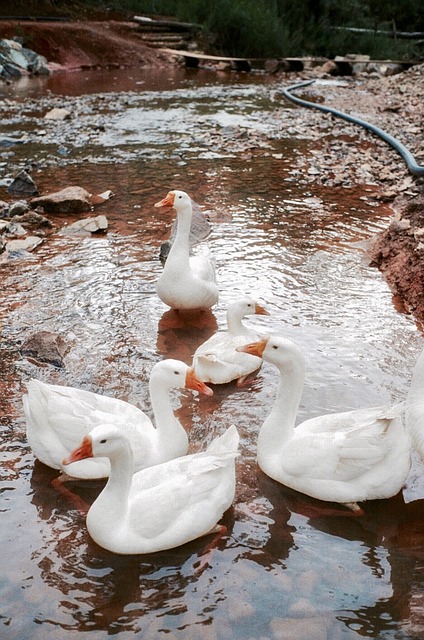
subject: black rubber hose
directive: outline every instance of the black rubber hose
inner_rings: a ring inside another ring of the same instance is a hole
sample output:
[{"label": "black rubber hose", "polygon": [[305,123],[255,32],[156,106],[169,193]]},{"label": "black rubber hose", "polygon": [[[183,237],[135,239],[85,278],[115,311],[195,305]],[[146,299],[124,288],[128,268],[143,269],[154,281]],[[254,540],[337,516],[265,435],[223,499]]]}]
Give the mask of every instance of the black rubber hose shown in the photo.
[{"label": "black rubber hose", "polygon": [[420,176],[424,176],[424,166],[418,164],[412,154],[404,145],[389,134],[378,127],[361,119],[335,109],[301,99],[293,95],[290,91],[303,87],[305,87],[315,82],[315,79],[298,83],[282,89],[282,93],[285,98],[295,103],[308,108],[314,108],[324,112],[329,113],[355,124],[361,126],[375,134],[381,138],[396,150],[403,158],[409,170],[413,175]]}]

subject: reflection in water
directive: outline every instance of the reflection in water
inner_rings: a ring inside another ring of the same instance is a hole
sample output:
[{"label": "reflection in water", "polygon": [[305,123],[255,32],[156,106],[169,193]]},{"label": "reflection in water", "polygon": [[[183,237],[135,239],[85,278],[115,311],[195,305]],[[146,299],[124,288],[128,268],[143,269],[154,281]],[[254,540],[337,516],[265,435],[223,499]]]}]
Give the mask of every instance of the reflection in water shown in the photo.
[{"label": "reflection in water", "polygon": [[[350,190],[313,188],[296,168],[296,157],[309,151],[296,142],[277,139],[265,153],[202,159],[185,150],[177,161],[164,146],[160,156],[123,163],[68,165],[36,176],[40,192],[79,183],[94,194],[110,188],[116,196],[100,206],[111,224],[105,237],[76,237],[56,232],[35,252],[18,263],[2,265],[3,306],[0,384],[4,449],[2,471],[3,561],[1,631],[5,638],[43,640],[50,633],[59,640],[73,630],[94,640],[117,634],[124,640],[138,634],[147,640],[166,634],[173,640],[244,640],[396,638],[407,640],[422,637],[423,473],[416,456],[406,489],[394,499],[367,504],[362,519],[284,488],[259,472],[255,462],[257,433],[274,400],[278,374],[266,363],[248,387],[239,389],[233,384],[215,387],[212,398],[183,392],[172,402],[179,419],[189,431],[191,451],[199,450],[231,424],[236,424],[241,437],[241,455],[237,462],[237,493],[233,508],[223,518],[228,530],[203,567],[201,554],[210,540],[199,540],[178,549],[152,556],[119,557],[98,548],[86,533],[83,517],[68,498],[51,486],[58,474],[35,462],[26,442],[21,402],[25,381],[31,376],[122,398],[144,409],[149,406],[147,381],[152,364],[165,357],[175,357],[189,363],[196,348],[225,323],[226,305],[237,296],[249,293],[263,302],[272,314],[264,320],[259,316],[246,321],[260,333],[281,332],[300,343],[307,356],[307,377],[298,419],[403,399],[422,339],[411,318],[396,312],[390,292],[379,273],[369,268],[358,246],[386,224],[388,210],[373,204],[365,187]],[[159,249],[173,221],[172,211],[159,214],[152,206],[167,189],[181,187],[213,211],[213,230],[208,242],[217,260],[220,301],[210,312],[188,317],[169,311],[155,295],[155,282],[160,272]],[[244,78],[234,95],[215,81],[197,95],[195,85],[173,92],[172,83],[151,108],[150,122],[154,124],[154,109],[183,103],[224,129],[241,113],[249,127],[254,127],[265,96]],[[28,335],[42,329],[61,333],[70,347],[62,370],[19,357],[19,347]],[[70,483],[71,492],[90,505],[101,489],[102,483]],[[67,220],[53,215],[52,220],[59,230]],[[178,138],[179,120],[173,129]],[[159,85],[145,88],[157,92]]]},{"label": "reflection in water", "polygon": [[212,310],[206,310],[191,312],[183,312],[170,309],[163,313],[158,323],[158,328],[157,349],[163,358],[177,358],[191,365],[193,354],[199,344],[200,344],[210,337],[217,329],[217,322]]}]

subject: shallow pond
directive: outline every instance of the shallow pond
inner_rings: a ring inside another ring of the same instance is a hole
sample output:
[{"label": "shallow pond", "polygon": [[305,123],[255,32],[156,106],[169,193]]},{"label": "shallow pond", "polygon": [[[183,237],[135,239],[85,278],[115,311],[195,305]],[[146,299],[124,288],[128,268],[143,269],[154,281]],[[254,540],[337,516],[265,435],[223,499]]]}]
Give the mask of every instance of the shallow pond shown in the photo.
[{"label": "shallow pond", "polygon": [[[393,499],[365,504],[365,517],[354,518],[274,483],[258,470],[255,463],[256,435],[274,400],[277,371],[265,363],[253,384],[240,389],[231,384],[215,388],[213,398],[186,392],[174,395],[175,411],[189,433],[191,450],[198,451],[233,422],[241,435],[235,502],[223,520],[228,530],[204,566],[198,564],[209,537],[171,551],[148,556],[119,557],[94,545],[70,496],[57,493],[51,482],[59,474],[35,461],[26,441],[21,398],[30,377],[113,395],[150,410],[146,381],[153,363],[171,356],[189,363],[196,347],[224,323],[227,302],[249,291],[265,305],[272,315],[246,321],[260,332],[280,332],[300,343],[307,357],[307,377],[298,420],[324,413],[403,399],[407,390],[413,365],[423,342],[412,318],[399,312],[383,277],[367,263],[364,246],[368,238],[386,226],[390,210],[372,200],[370,187],[325,189],[311,183],[298,166],[315,145],[307,136],[289,137],[284,131],[292,109],[275,101],[276,86],[254,76],[220,76],[179,71],[156,81],[144,73],[115,88],[111,76],[62,77],[63,86],[26,82],[25,95],[31,96],[33,112],[48,88],[67,106],[76,94],[99,91],[78,103],[79,118],[68,135],[62,163],[59,150],[66,132],[54,140],[49,128],[42,144],[35,139],[44,125],[32,112],[26,125],[27,143],[13,150],[12,163],[26,156],[40,167],[33,175],[41,193],[77,184],[96,194],[110,188],[116,195],[95,211],[106,215],[110,226],[106,236],[72,236],[59,231],[69,219],[52,215],[56,230],[33,254],[0,265],[3,294],[0,363],[2,378],[2,520],[1,637],[15,640],[78,637],[96,640],[110,636],[150,639],[304,640],[374,638],[410,640],[423,637],[424,486],[422,466],[415,457],[405,490]],[[213,231],[207,242],[217,259],[220,300],[212,312],[184,321],[159,301],[154,284],[162,268],[157,255],[174,217],[152,207],[171,188],[182,188],[211,212]],[[39,330],[59,331],[70,347],[62,369],[18,356],[23,339]],[[90,504],[103,483],[73,482],[67,488]],[[105,103],[103,126],[94,139],[87,133],[96,103]],[[21,120],[3,126],[8,135],[21,131]],[[15,86],[12,98],[23,98]]]}]

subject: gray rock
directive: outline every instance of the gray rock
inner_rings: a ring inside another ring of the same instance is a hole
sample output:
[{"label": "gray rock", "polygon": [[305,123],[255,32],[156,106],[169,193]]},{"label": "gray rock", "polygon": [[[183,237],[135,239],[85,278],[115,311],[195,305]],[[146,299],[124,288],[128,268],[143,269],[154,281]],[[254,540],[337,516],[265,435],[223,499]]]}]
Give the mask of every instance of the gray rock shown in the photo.
[{"label": "gray rock", "polygon": [[6,250],[8,255],[12,257],[16,256],[28,251],[31,251],[44,241],[38,236],[29,236],[24,239],[9,240],[6,245]]},{"label": "gray rock", "polygon": [[46,59],[30,49],[24,48],[21,43],[16,40],[4,39],[0,39],[0,75],[4,77],[19,77],[26,74],[46,74],[50,73]]},{"label": "gray rock", "polygon": [[12,138],[13,137],[2,136],[0,139],[0,147],[8,147],[13,146],[17,144],[22,144],[23,140]]},{"label": "gray rock", "polygon": [[26,70],[27,68],[28,60],[24,54],[22,45],[17,41],[6,39],[2,39],[4,40],[0,40],[0,48],[4,56],[8,58],[10,62],[16,66]]},{"label": "gray rock", "polygon": [[103,215],[98,215],[100,216],[79,220],[65,227],[62,231],[65,233],[95,233],[107,230],[108,226],[107,218]]},{"label": "gray rock", "polygon": [[38,190],[33,180],[26,171],[22,170],[13,180],[9,186],[7,190],[9,194],[16,195],[23,195],[32,196],[38,193]]},{"label": "gray rock", "polygon": [[66,109],[62,108],[53,108],[44,115],[45,120],[46,119],[57,120],[63,120],[70,119],[71,115],[71,112]]},{"label": "gray rock", "polygon": [[18,216],[23,214],[29,211],[29,204],[25,201],[17,201],[11,205],[9,209],[9,213],[10,217]]},{"label": "gray rock", "polygon": [[83,188],[75,186],[76,187],[68,187],[54,193],[35,198],[31,202],[31,208],[35,208],[41,206],[46,212],[67,214],[72,213],[81,213],[91,210],[90,194]]},{"label": "gray rock", "polygon": [[42,228],[52,228],[53,226],[52,222],[42,215],[35,211],[28,211],[19,216],[15,216],[14,220],[15,220],[24,226],[28,226],[39,229]]},{"label": "gray rock", "polygon": [[9,203],[8,203],[4,201],[0,200],[0,219],[9,217]]},{"label": "gray rock", "polygon": [[6,234],[10,237],[18,237],[24,236],[26,235],[26,231],[23,226],[18,223],[14,221],[12,221],[7,224],[7,226],[5,230]]}]

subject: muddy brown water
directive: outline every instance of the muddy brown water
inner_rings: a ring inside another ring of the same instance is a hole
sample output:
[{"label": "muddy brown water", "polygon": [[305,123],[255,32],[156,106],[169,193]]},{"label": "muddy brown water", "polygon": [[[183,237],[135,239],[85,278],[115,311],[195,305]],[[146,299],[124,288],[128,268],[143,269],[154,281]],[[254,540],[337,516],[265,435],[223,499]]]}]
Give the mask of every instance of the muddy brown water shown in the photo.
[{"label": "muddy brown water", "polygon": [[[60,231],[71,219],[53,215],[55,231],[35,252],[2,264],[1,357],[2,389],[1,639],[85,638],[144,638],[253,640],[295,638],[301,640],[376,638],[410,639],[423,637],[424,487],[422,465],[415,456],[406,488],[391,500],[368,502],[362,519],[335,515],[323,504],[278,485],[256,469],[255,452],[257,433],[273,403],[277,381],[276,370],[266,363],[251,386],[240,389],[231,384],[218,387],[210,398],[187,392],[174,395],[175,410],[188,431],[192,450],[199,450],[233,422],[241,435],[235,504],[223,519],[228,531],[203,567],[198,561],[210,538],[155,555],[120,557],[97,547],[86,532],[84,518],[68,495],[59,494],[51,483],[59,474],[35,461],[26,441],[21,399],[30,376],[119,397],[150,411],[146,382],[153,363],[170,356],[189,362],[196,347],[224,323],[227,302],[248,291],[259,298],[272,315],[246,321],[260,332],[280,332],[300,343],[307,356],[307,377],[298,420],[324,413],[404,399],[413,366],[423,340],[412,318],[399,312],[381,274],[368,266],[363,243],[386,225],[390,211],[373,201],[367,185],[348,190],[317,187],[296,169],[298,157],[307,154],[314,142],[284,136],[274,119],[275,104],[269,97],[276,87],[255,76],[225,76],[177,71],[155,77],[145,72],[123,79],[118,73],[74,74],[30,81],[9,88],[11,98],[37,100],[49,95],[89,100],[94,92],[110,93],[110,104],[128,91],[127,106],[111,113],[103,138],[84,149],[85,161],[78,146],[69,139],[67,160],[49,167],[45,160],[57,152],[53,141],[41,146],[32,141],[16,150],[12,161],[37,155],[40,166],[34,177],[41,193],[77,183],[95,194],[110,188],[116,195],[95,211],[107,215],[110,226],[107,235],[76,237]],[[152,206],[171,188],[183,188],[212,211],[213,232],[207,242],[217,259],[220,300],[212,312],[183,321],[158,300],[154,286],[161,269],[157,253],[172,221],[172,213],[160,213]],[[70,346],[61,369],[19,356],[19,347],[25,338],[38,329],[59,332]],[[68,489],[89,504],[102,488],[103,483],[69,482]],[[239,149],[246,133],[266,135],[270,146]],[[34,118],[26,125],[29,133],[43,125]]]}]

